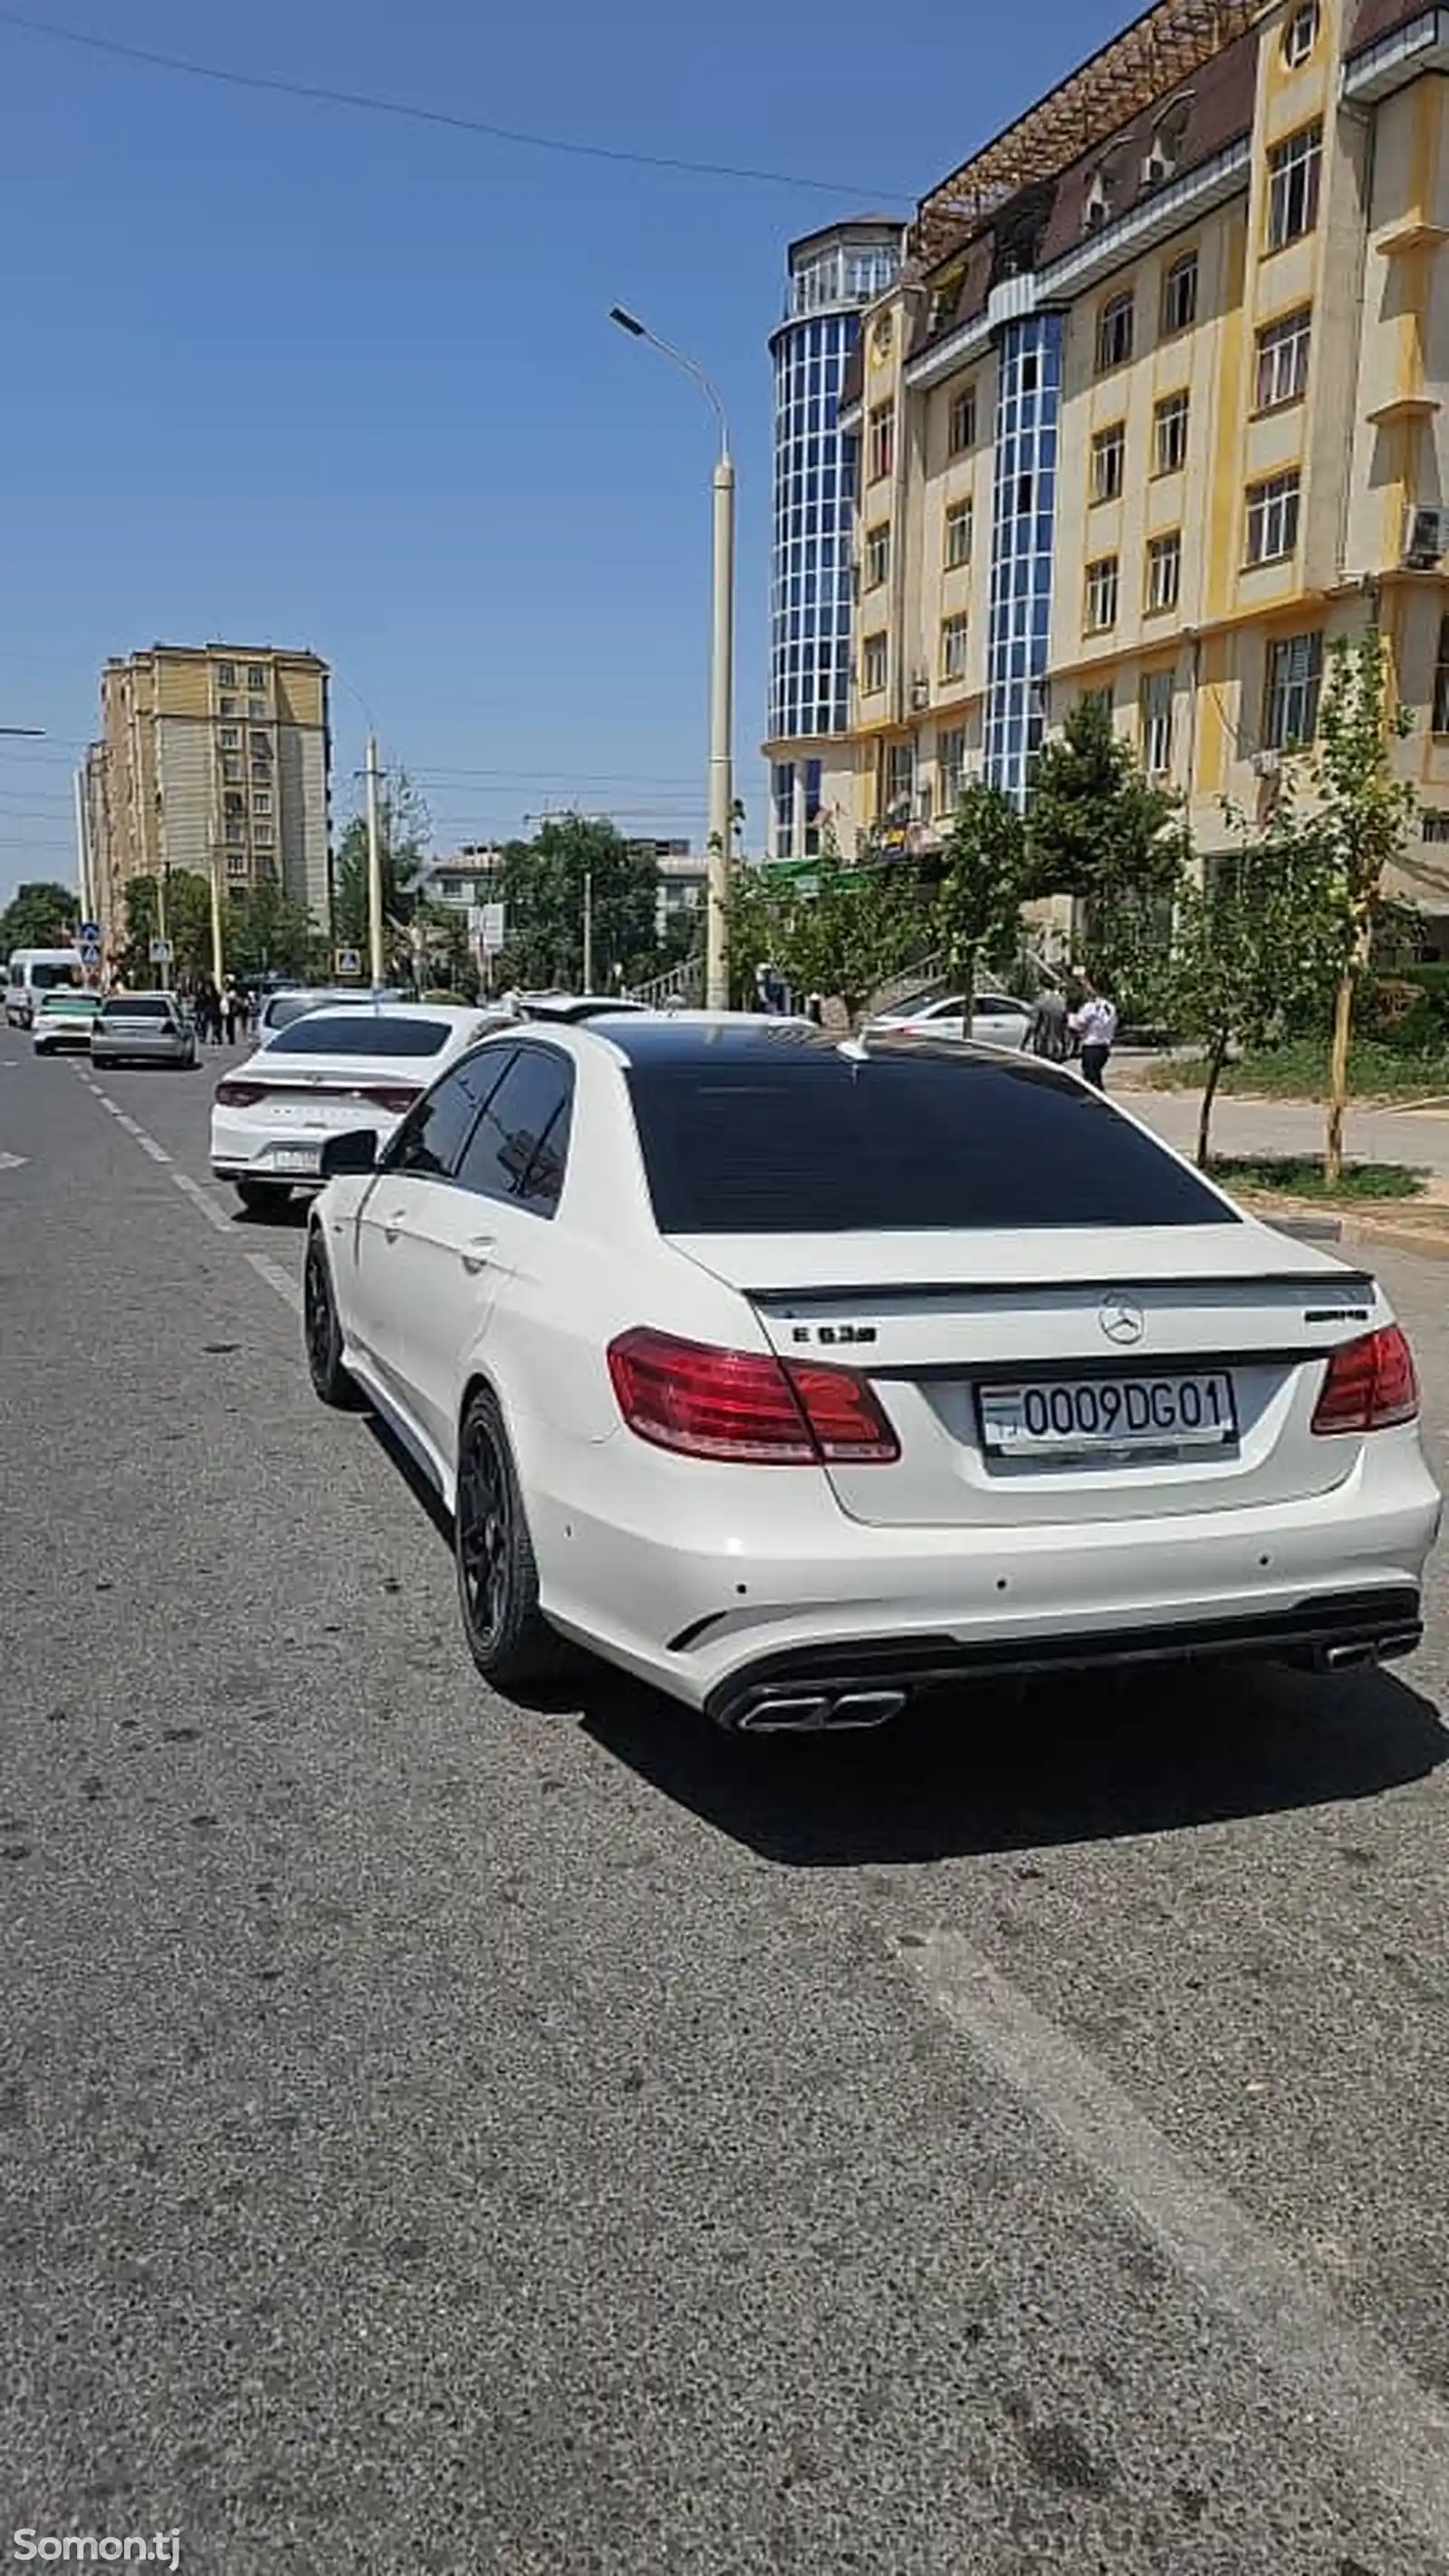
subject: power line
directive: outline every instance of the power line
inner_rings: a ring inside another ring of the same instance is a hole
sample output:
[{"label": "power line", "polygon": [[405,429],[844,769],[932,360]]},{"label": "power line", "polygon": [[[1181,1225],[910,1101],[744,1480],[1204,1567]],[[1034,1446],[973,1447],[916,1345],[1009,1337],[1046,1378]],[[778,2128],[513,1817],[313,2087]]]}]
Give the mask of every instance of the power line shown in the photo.
[{"label": "power line", "polygon": [[37,21],[10,8],[0,8],[0,21],[29,34],[143,66],[229,86],[402,119],[538,151],[744,183],[790,187],[865,202],[889,202],[895,193],[861,190],[860,186],[737,165],[718,164],[539,134],[378,95],[297,82],[279,75],[247,72],[172,55],[50,22]]}]

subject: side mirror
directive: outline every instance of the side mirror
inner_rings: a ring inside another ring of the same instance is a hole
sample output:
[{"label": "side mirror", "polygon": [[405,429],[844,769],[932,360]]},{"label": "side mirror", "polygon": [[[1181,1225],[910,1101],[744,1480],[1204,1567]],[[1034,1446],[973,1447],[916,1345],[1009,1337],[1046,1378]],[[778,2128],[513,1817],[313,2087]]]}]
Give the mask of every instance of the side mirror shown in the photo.
[{"label": "side mirror", "polygon": [[377,1165],[377,1137],[372,1129],[360,1129],[331,1136],[322,1146],[319,1159],[319,1172],[324,1181],[335,1176],[373,1173]]}]

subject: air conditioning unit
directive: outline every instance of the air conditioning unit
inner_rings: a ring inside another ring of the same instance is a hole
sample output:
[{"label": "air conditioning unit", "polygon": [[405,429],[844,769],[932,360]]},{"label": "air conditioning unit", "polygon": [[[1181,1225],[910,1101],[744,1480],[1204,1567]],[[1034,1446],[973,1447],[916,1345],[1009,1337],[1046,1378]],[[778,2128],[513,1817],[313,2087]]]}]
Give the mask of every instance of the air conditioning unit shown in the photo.
[{"label": "air conditioning unit", "polygon": [[1440,507],[1410,507],[1406,517],[1403,560],[1406,567],[1430,570],[1435,568],[1449,549],[1449,511]]},{"label": "air conditioning unit", "polygon": [[920,712],[929,708],[931,695],[931,684],[928,674],[918,673],[912,677],[910,685],[910,704],[913,712]]},{"label": "air conditioning unit", "polygon": [[1281,753],[1276,749],[1260,749],[1251,756],[1250,766],[1255,776],[1265,780],[1277,777],[1281,767]]}]

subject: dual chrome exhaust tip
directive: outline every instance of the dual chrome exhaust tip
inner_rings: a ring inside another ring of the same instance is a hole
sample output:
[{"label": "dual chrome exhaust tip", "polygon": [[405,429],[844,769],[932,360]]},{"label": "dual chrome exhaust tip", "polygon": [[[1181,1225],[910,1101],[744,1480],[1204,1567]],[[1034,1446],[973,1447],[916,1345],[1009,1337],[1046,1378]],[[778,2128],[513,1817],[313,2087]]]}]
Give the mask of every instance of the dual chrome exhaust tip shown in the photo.
[{"label": "dual chrome exhaust tip", "polygon": [[752,1734],[775,1733],[809,1734],[870,1729],[886,1724],[903,1710],[909,1695],[904,1689],[846,1690],[838,1692],[814,1691],[775,1695],[763,1694],[748,1702],[733,1719],[733,1731]]}]

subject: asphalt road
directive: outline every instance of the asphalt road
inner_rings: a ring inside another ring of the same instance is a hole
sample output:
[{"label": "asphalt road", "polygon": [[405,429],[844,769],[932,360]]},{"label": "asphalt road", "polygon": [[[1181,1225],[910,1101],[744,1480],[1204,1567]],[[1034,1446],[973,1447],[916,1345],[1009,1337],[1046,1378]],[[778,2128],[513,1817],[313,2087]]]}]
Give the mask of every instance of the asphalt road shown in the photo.
[{"label": "asphalt road", "polygon": [[[109,1074],[97,1091],[0,1040],[0,1615],[5,1764],[0,1832],[9,2059],[1,2106],[11,2336],[0,2535],[180,2531],[189,2570],[483,2571],[483,2576],[877,2576],[1422,2576],[1449,2568],[1449,1993],[1444,1895],[1446,1572],[1435,1571],[1427,1650],[1394,1678],[1062,1689],[1021,1706],[965,1697],[899,1732],[819,1746],[731,1745],[635,1691],[601,1682],[575,1710],[490,1702],[459,1643],[447,1542],[375,1430],[312,1403],[296,1347],[297,1227],[243,1220],[205,1178],[206,1076]],[[1396,1256],[1382,1267],[1419,1346],[1436,1458],[1449,1445],[1449,1335],[1440,1268]]]}]

